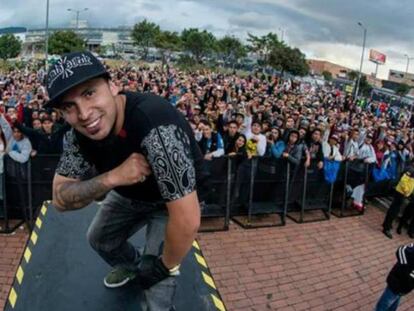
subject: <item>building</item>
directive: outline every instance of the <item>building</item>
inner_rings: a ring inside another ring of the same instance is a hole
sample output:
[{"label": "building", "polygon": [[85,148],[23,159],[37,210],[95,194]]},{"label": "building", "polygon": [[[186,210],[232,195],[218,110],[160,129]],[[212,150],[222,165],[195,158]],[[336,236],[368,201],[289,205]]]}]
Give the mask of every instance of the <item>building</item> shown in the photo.
[{"label": "building", "polygon": [[412,87],[414,87],[414,74],[412,73],[405,72],[391,69],[392,70],[389,70],[388,80],[393,82],[400,83],[404,83]]},{"label": "building", "polygon": [[310,68],[310,73],[316,75],[322,75],[323,72],[326,71],[331,73],[333,78],[347,78],[348,73],[355,70],[336,64],[332,63],[328,61],[320,60],[314,60],[312,59],[307,61]]},{"label": "building", "polygon": [[[49,35],[56,31],[64,31],[71,30],[76,32],[86,39],[87,48],[91,50],[96,50],[101,47],[105,47],[107,51],[111,52],[112,54],[119,53],[133,53],[135,50],[131,36],[131,27],[98,28],[90,27],[84,27],[86,24],[79,20],[79,28],[67,27],[69,28],[49,28]],[[23,49],[22,56],[33,56],[35,53],[44,51],[45,33],[46,33],[45,29],[29,29],[18,27],[20,28],[8,28],[0,29],[0,35],[7,33],[11,33],[20,38],[23,43]]]}]

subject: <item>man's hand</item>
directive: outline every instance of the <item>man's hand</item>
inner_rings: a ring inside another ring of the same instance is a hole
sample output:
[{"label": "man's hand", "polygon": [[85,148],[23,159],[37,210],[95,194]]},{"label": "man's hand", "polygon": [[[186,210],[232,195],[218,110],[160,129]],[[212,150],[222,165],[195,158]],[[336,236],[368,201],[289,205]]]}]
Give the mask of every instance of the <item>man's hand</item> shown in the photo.
[{"label": "man's hand", "polygon": [[141,257],[141,261],[139,265],[138,273],[137,278],[139,283],[143,289],[148,289],[154,285],[169,277],[170,275],[169,270],[163,263],[161,258],[153,255],[145,255]]},{"label": "man's hand", "polygon": [[151,174],[150,166],[145,158],[142,154],[132,153],[123,163],[109,172],[109,180],[113,188],[120,186],[126,186],[134,184],[143,181],[143,179]]}]

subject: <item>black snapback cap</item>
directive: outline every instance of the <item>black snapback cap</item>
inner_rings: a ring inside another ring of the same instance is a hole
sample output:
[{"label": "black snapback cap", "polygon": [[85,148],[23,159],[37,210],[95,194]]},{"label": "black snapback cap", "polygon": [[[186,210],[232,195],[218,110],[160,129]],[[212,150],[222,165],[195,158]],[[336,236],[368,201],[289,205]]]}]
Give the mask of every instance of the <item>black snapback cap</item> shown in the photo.
[{"label": "black snapback cap", "polygon": [[50,108],[56,107],[59,103],[59,99],[65,92],[78,85],[93,78],[100,76],[105,76],[109,78],[110,76],[103,64],[91,53],[87,51],[75,52],[63,54],[58,61],[53,64],[50,68],[47,75],[46,84],[47,91],[50,99],[43,107]]}]

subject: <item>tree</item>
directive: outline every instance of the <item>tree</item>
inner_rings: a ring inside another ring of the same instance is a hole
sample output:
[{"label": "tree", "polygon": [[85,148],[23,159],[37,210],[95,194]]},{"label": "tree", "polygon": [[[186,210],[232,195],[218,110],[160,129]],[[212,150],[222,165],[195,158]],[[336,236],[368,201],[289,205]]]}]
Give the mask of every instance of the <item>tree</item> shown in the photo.
[{"label": "tree", "polygon": [[13,58],[18,56],[21,50],[21,41],[12,34],[6,34],[2,36],[0,36],[0,58],[4,60],[8,59],[9,58]]},{"label": "tree", "polygon": [[251,44],[247,47],[250,51],[256,53],[259,58],[258,64],[266,66],[268,64],[270,53],[275,47],[281,46],[284,44],[279,41],[276,34],[270,32],[270,33],[261,37],[255,36],[249,33],[248,32],[248,37],[247,41]]},{"label": "tree", "polygon": [[182,32],[181,37],[183,45],[183,49],[191,53],[195,59],[197,63],[201,64],[203,58],[213,51],[216,45],[216,39],[213,34],[205,30],[201,32],[196,28],[192,28],[188,29],[184,29]]},{"label": "tree", "polygon": [[246,49],[244,45],[240,42],[240,40],[234,37],[228,36],[226,36],[221,39],[217,41],[217,50],[223,59],[224,63],[229,63],[233,66],[239,59],[246,56]]},{"label": "tree", "polygon": [[359,89],[361,94],[364,96],[368,97],[370,94],[372,90],[372,86],[369,84],[365,75],[362,75],[360,81]]},{"label": "tree", "polygon": [[407,95],[411,88],[410,87],[410,86],[404,83],[400,83],[402,84],[399,84],[395,91],[397,95],[401,96],[399,97],[405,97],[403,96]]},{"label": "tree", "polygon": [[275,69],[280,70],[282,75],[285,71],[295,75],[303,76],[309,73],[309,66],[306,60],[305,55],[297,48],[291,48],[283,44],[276,44],[272,49],[269,55],[269,65]]},{"label": "tree", "polygon": [[154,45],[159,51],[161,55],[162,63],[162,67],[160,68],[163,68],[166,63],[167,57],[168,59],[172,52],[179,51],[181,48],[181,39],[178,33],[176,32],[164,31],[160,31],[155,38]]},{"label": "tree", "polygon": [[131,33],[132,38],[135,46],[137,46],[141,51],[143,60],[147,58],[150,47],[154,46],[156,39],[160,32],[160,27],[154,23],[148,22],[145,18],[141,23],[135,24]]},{"label": "tree", "polygon": [[60,55],[66,53],[84,50],[86,45],[86,41],[72,30],[66,31],[57,31],[52,34],[49,39],[49,54],[56,54]]},{"label": "tree", "polygon": [[347,75],[348,79],[354,81],[358,78],[359,74],[359,72],[354,70],[353,70],[347,73]]},{"label": "tree", "polygon": [[322,72],[322,74],[325,80],[327,81],[331,81],[333,77],[331,72],[325,70],[325,71]]}]

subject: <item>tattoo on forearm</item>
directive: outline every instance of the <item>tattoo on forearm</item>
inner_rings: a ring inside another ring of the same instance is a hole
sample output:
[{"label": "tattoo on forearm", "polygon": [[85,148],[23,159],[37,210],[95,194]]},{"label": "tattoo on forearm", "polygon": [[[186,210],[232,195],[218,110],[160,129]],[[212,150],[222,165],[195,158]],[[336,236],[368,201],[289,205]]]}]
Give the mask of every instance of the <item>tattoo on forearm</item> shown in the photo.
[{"label": "tattoo on forearm", "polygon": [[57,191],[56,196],[58,201],[64,206],[66,210],[79,209],[84,207],[89,204],[94,200],[105,195],[111,188],[103,182],[105,175],[100,175],[89,180],[80,182],[71,182],[63,183]]}]

